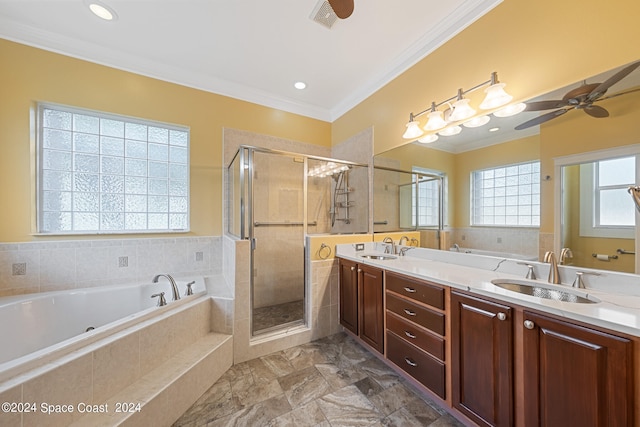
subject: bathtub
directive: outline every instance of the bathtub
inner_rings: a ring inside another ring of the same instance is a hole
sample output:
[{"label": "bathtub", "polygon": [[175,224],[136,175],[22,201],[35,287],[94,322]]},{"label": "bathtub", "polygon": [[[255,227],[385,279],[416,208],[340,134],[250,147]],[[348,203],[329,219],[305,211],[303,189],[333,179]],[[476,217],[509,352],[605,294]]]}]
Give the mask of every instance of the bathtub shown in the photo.
[{"label": "bathtub", "polygon": [[455,252],[489,256],[527,261],[536,261],[538,260],[537,256],[526,255],[522,254],[503,252],[495,251],[483,250],[468,248],[464,248],[462,247],[458,248],[452,247],[448,250]]},{"label": "bathtub", "polygon": [[[167,279],[161,277],[158,283],[109,286],[33,294],[16,297],[0,298],[0,339],[3,344],[0,348],[0,382],[41,364],[94,342],[137,323],[176,308],[180,305],[206,294],[203,278],[193,278],[196,282],[192,287],[194,295],[173,302],[171,286]],[[157,306],[157,299],[150,295],[164,291],[167,305],[162,307]],[[177,281],[180,294],[184,296],[187,280]]]}]

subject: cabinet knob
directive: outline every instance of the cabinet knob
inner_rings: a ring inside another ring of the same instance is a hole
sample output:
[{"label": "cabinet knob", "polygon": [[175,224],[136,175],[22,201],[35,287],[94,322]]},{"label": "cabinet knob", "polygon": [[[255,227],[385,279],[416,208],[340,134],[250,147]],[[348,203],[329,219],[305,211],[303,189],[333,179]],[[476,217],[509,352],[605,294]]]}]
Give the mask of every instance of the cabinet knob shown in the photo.
[{"label": "cabinet knob", "polygon": [[413,367],[417,367],[419,365],[408,357],[405,357],[405,362],[409,365]]},{"label": "cabinet knob", "polygon": [[361,269],[358,269],[357,272],[360,273],[364,270]]},{"label": "cabinet knob", "polygon": [[407,315],[412,316],[416,316],[416,312],[412,311],[408,309],[404,309],[404,311]]},{"label": "cabinet knob", "polygon": [[414,293],[417,291],[413,288],[407,287],[404,287],[404,290],[409,293]]},{"label": "cabinet knob", "polygon": [[501,312],[500,311],[497,315],[498,320],[502,321],[506,320],[507,317],[505,313]]},{"label": "cabinet knob", "polygon": [[351,271],[355,271],[356,267],[355,269],[355,266],[352,266],[350,267]]},{"label": "cabinet knob", "polygon": [[535,325],[533,321],[529,320],[525,320],[524,322],[524,326],[525,328],[530,330],[534,329]]},{"label": "cabinet knob", "polygon": [[413,339],[417,338],[416,337],[416,335],[411,333],[412,332],[406,331],[405,330],[405,335],[410,338]]}]

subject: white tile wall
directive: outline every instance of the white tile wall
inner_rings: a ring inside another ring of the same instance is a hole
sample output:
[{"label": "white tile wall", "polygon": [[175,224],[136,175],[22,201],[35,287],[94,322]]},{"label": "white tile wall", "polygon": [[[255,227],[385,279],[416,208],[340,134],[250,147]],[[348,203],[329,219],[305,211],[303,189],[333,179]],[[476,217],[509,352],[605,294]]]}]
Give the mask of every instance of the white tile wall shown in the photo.
[{"label": "white tile wall", "polygon": [[[183,275],[196,276],[220,275],[222,271],[222,238],[218,236],[202,237],[112,239],[33,242],[0,244],[0,296],[109,285],[132,282],[149,281],[155,274],[168,273],[178,277]],[[13,264],[26,264],[26,275],[14,275]],[[126,257],[127,267],[121,267],[119,262],[121,257]],[[202,252],[202,260],[197,260],[197,252]]]}]

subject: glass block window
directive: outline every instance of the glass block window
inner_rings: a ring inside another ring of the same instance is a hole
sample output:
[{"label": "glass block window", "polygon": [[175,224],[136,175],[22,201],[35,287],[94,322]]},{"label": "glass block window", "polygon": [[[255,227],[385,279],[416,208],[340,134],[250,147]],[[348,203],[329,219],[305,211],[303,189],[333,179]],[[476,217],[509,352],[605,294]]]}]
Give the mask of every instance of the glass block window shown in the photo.
[{"label": "glass block window", "polygon": [[49,104],[38,104],[38,232],[56,234],[89,233],[124,233],[187,231],[189,226],[189,128]]},{"label": "glass block window", "polygon": [[517,164],[475,171],[471,172],[471,224],[478,226],[536,227],[540,226],[540,162],[535,162]]}]

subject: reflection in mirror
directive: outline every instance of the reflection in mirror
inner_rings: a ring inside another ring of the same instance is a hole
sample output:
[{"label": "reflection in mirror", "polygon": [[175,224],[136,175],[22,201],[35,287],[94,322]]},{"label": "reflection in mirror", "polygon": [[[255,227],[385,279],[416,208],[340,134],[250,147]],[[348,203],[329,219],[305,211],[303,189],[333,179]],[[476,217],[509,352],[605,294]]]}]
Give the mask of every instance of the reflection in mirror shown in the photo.
[{"label": "reflection in mirror", "polygon": [[406,171],[378,166],[375,166],[373,183],[374,193],[374,232],[378,233],[398,231],[420,231],[420,246],[423,247],[439,249],[441,245],[441,233],[443,221],[442,201],[443,197],[443,176],[425,171]]},{"label": "reflection in mirror", "polygon": [[[560,171],[553,172],[555,158],[640,143],[640,136],[637,125],[640,121],[640,64],[636,61],[617,68],[561,88],[526,102],[532,105],[531,111],[525,111],[515,116],[503,118],[492,116],[487,126],[467,129],[456,136],[441,136],[431,144],[412,142],[375,156],[374,164],[387,164],[394,160],[403,166],[399,169],[412,171],[414,166],[441,171],[446,175],[445,198],[448,213],[444,218],[444,236],[451,240],[442,249],[449,249],[456,243],[462,248],[496,251],[513,255],[527,253],[538,259],[547,251],[554,250],[559,257],[562,248],[560,223],[553,220],[560,211],[560,203],[553,189],[560,186]],[[473,223],[470,178],[473,172],[540,160],[540,227],[512,227],[497,225],[479,226]],[[594,263],[590,253],[586,259],[591,262],[584,264],[573,252],[574,258],[566,262],[577,266],[603,268],[606,262]],[[544,115],[544,119],[515,131],[516,127]],[[580,210],[564,212],[575,221],[580,215]],[[594,89],[605,86],[607,90],[603,95]],[[378,195],[374,193],[374,209],[378,208]],[[615,268],[612,260],[605,266]],[[595,250],[596,255],[605,249]],[[525,243],[533,247],[521,247]]]},{"label": "reflection in mirror", "polygon": [[569,249],[567,258],[559,260],[564,264],[597,269],[612,270],[632,273],[636,272],[636,212],[633,200],[627,189],[636,185],[638,178],[640,155],[633,154],[639,150],[638,146],[630,146],[623,149],[611,150],[567,157],[557,160],[556,164],[560,167],[561,230],[560,237],[560,247]]}]

